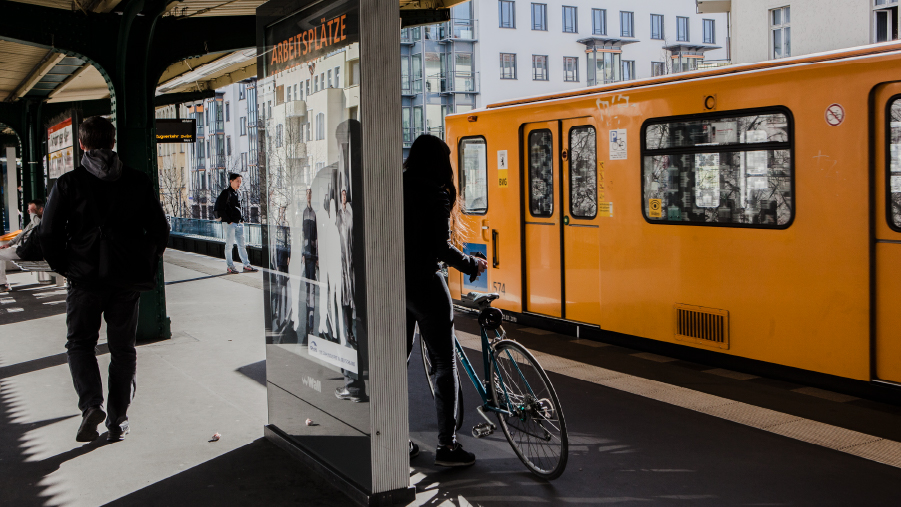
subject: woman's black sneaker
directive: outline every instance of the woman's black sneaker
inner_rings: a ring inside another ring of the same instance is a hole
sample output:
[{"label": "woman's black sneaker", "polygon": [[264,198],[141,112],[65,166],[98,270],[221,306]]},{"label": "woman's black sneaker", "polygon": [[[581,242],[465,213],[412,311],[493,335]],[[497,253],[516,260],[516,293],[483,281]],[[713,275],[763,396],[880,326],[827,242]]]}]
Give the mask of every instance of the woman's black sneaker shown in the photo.
[{"label": "woman's black sneaker", "polygon": [[434,464],[437,466],[456,467],[470,466],[475,463],[475,458],[474,454],[463,450],[461,444],[456,443],[452,449],[448,449],[446,446],[442,445],[438,447]]},{"label": "woman's black sneaker", "polygon": [[412,459],[419,455],[420,449],[418,445],[419,444],[414,443],[411,441],[409,441],[410,449],[410,459]]}]

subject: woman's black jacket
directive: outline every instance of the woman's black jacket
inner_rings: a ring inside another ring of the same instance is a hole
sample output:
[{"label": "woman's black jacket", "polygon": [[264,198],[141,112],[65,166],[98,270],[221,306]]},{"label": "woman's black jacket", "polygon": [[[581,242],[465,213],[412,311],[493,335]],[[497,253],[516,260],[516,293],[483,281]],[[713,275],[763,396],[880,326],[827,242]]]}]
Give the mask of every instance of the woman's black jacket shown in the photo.
[{"label": "woman's black jacket", "polygon": [[403,176],[405,260],[407,284],[432,276],[439,268],[438,263],[442,262],[468,275],[478,274],[478,264],[475,258],[465,254],[449,243],[450,236],[449,221],[452,204],[448,192],[434,182],[408,170]]}]

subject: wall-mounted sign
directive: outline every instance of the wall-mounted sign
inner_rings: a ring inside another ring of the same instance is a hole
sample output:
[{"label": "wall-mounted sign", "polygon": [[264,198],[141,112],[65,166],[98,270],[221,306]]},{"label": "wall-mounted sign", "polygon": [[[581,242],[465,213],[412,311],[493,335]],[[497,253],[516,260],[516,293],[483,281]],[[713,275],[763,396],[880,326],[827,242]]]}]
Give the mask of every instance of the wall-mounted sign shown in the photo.
[{"label": "wall-mounted sign", "polygon": [[156,119],[156,139],[157,143],[194,143],[196,132],[196,119]]},{"label": "wall-mounted sign", "polygon": [[47,179],[54,180],[66,173],[73,170],[76,166],[76,159],[77,151],[75,148],[75,130],[73,127],[73,119],[70,117],[63,121],[48,128],[47,149],[48,149],[47,162]]}]

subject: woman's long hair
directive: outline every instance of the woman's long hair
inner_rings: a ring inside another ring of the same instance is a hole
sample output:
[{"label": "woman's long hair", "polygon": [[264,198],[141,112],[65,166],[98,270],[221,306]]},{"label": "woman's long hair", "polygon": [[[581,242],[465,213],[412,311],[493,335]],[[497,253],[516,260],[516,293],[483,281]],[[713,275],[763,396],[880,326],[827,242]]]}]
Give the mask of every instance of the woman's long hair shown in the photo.
[{"label": "woman's long hair", "polygon": [[451,150],[444,141],[433,135],[423,134],[418,137],[411,146],[409,155],[403,165],[404,171],[411,171],[434,182],[446,191],[452,204],[450,212],[450,240],[452,244],[458,247],[462,246],[469,232],[462,218],[462,199],[458,194],[454,179],[454,174],[450,160]]}]

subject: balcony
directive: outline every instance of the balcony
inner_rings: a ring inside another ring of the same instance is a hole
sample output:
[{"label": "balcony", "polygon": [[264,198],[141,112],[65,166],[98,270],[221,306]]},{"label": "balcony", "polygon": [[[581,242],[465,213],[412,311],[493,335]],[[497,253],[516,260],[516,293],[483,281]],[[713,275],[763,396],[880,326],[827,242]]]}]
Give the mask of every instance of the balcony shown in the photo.
[{"label": "balcony", "polygon": [[286,118],[302,118],[306,116],[307,110],[305,101],[301,100],[293,100],[285,103],[285,114]]},{"label": "balcony", "polygon": [[440,93],[445,94],[452,94],[465,93],[474,94],[479,93],[479,72],[457,71],[441,77],[441,88]]},{"label": "balcony", "polygon": [[439,26],[438,35],[439,42],[473,42],[477,40],[477,20],[455,18]]}]

